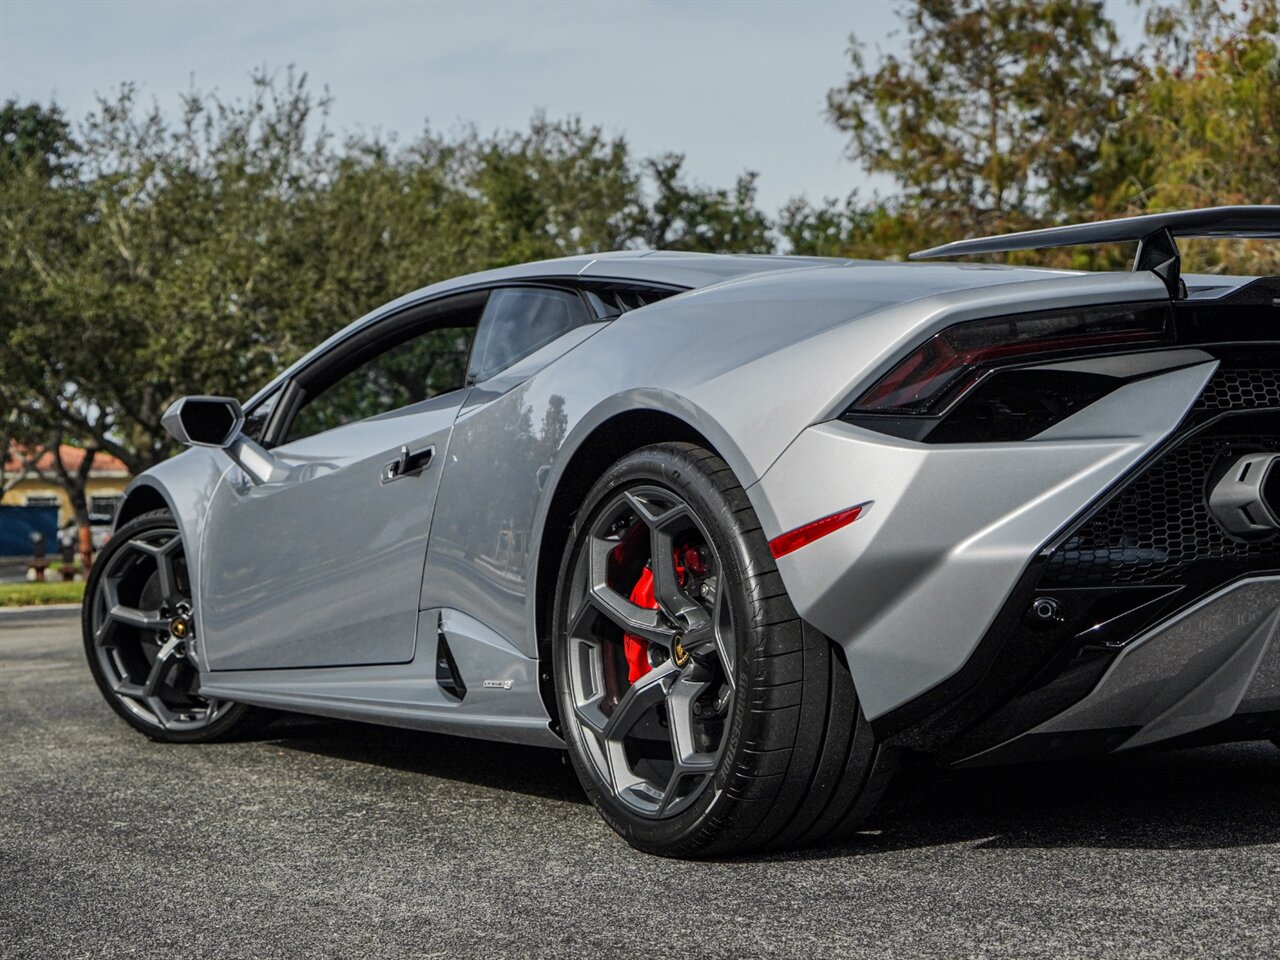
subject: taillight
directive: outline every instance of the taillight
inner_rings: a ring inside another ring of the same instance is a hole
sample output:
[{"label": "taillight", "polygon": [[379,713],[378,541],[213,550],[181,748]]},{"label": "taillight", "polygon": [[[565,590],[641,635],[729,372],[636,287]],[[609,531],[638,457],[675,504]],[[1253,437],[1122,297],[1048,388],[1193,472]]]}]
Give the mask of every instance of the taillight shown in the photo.
[{"label": "taillight", "polygon": [[[1005,423],[1001,436],[957,436],[955,430],[941,431],[935,442],[994,439],[1018,439],[1025,427],[1045,428],[1045,410],[1068,413],[1110,391],[1104,380],[1090,374],[1060,376],[1036,382],[1021,378],[992,378],[992,374],[1012,368],[1024,371],[1049,361],[1120,352],[1136,347],[1171,343],[1167,306],[1158,306],[1087,308],[1036,313],[956,324],[931,338],[892,368],[850,407],[845,418],[897,435],[924,438],[982,382],[986,390],[981,404],[997,412],[1009,408],[1022,426],[1012,429]],[[1033,393],[1035,397],[1031,415],[1022,409]],[[972,422],[975,411],[965,408],[964,419]],[[1063,404],[1053,402],[1058,393],[1063,392]]]}]

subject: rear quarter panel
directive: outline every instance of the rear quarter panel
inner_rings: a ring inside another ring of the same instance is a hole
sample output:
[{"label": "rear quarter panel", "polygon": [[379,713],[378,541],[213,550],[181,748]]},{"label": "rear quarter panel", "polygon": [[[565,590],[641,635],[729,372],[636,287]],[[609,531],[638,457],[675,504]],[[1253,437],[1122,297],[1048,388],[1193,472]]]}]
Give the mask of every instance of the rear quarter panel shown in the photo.
[{"label": "rear quarter panel", "polygon": [[1130,274],[1085,275],[961,266],[858,266],[804,269],[750,277],[687,293],[625,315],[520,386],[464,413],[458,422],[441,485],[424,576],[422,605],[455,607],[477,617],[531,657],[537,652],[537,618],[531,598],[550,501],[569,461],[587,436],[616,414],[635,409],[659,410],[679,418],[708,439],[746,487],[768,536],[780,534],[779,510],[757,482],[806,427],[838,415],[850,398],[921,338],[952,322],[1024,309],[1165,297],[1163,285],[1153,277]]}]

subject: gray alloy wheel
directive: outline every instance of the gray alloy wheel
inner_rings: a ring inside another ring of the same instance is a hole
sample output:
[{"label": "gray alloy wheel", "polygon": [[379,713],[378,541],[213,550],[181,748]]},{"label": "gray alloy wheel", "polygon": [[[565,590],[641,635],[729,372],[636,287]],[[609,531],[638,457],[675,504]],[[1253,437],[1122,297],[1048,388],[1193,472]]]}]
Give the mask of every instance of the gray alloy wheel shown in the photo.
[{"label": "gray alloy wheel", "polygon": [[242,728],[252,711],[243,705],[201,696],[194,658],[198,641],[196,623],[181,536],[171,517],[162,511],[141,516],[123,527],[103,549],[92,569],[86,589],[82,618],[85,647],[90,669],[109,704],[131,725],[156,739],[180,742],[213,740]]},{"label": "gray alloy wheel", "polygon": [[801,620],[792,606],[749,498],[727,464],[716,453],[687,442],[671,442],[640,448],[617,461],[589,491],[571,529],[553,605],[552,648],[557,715],[572,764],[585,791],[607,823],[637,849],[664,856],[717,856],[770,847],[783,848],[846,840],[874,809],[891,779],[895,754],[881,746],[861,710],[841,649]]},{"label": "gray alloy wheel", "polygon": [[[597,515],[580,547],[569,596],[568,681],[575,723],[595,772],[616,799],[640,817],[667,818],[685,809],[715,771],[725,744],[725,718],[732,709],[734,694],[734,638],[732,613],[718,585],[721,561],[703,526],[687,502],[666,488],[646,483],[617,492]],[[652,603],[638,603],[634,597],[638,566],[640,580],[652,589]]]}]

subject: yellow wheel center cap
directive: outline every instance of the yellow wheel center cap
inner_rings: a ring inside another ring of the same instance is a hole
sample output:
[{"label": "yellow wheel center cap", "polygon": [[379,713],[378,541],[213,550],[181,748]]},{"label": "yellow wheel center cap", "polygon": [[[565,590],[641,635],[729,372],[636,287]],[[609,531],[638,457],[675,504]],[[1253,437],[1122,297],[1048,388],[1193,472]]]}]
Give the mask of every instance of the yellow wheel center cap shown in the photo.
[{"label": "yellow wheel center cap", "polygon": [[170,624],[169,630],[172,636],[178,639],[185,639],[189,632],[189,627],[186,621],[181,618],[175,618]]},{"label": "yellow wheel center cap", "polygon": [[672,658],[677,667],[684,667],[690,661],[690,655],[684,647],[682,641],[682,636],[677,635],[672,644]]}]

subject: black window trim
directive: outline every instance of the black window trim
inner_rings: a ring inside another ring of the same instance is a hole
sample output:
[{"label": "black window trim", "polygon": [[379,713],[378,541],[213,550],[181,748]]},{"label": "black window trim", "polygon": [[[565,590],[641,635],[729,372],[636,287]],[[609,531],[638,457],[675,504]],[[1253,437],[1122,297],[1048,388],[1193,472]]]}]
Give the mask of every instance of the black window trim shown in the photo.
[{"label": "black window trim", "polygon": [[[444,307],[453,312],[463,300],[474,298],[482,314],[490,292],[506,288],[550,288],[578,294],[595,322],[609,322],[620,316],[592,294],[598,290],[618,287],[676,294],[687,292],[688,287],[667,283],[637,279],[571,275],[519,278],[484,283],[441,292],[411,303],[400,305],[374,318],[281,380],[271,383],[251,399],[248,414],[277,393],[282,395],[263,430],[261,444],[269,449],[281,444],[293,419],[305,400],[308,383],[331,370],[339,369],[354,353],[400,333],[405,325],[421,322],[424,311]],[[466,390],[501,376],[509,366],[473,383],[470,379],[458,390]],[[472,348],[479,333],[479,320],[472,342]],[[470,371],[471,357],[469,353],[466,368]],[[351,368],[364,361],[356,360]]]},{"label": "black window trim", "polygon": [[[282,386],[283,394],[264,431],[264,446],[270,448],[284,443],[296,415],[309,397],[316,395],[340,380],[343,376],[389,349],[387,343],[411,338],[414,330],[429,331],[433,320],[446,320],[457,313],[475,311],[478,315],[482,313],[490,291],[484,289],[453,292],[400,308],[356,331],[289,377]],[[462,393],[469,385],[463,384],[449,393]],[[272,393],[262,399],[268,400]]]}]

